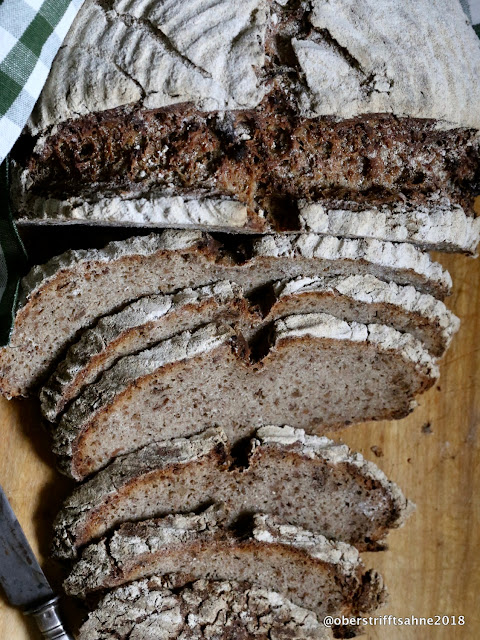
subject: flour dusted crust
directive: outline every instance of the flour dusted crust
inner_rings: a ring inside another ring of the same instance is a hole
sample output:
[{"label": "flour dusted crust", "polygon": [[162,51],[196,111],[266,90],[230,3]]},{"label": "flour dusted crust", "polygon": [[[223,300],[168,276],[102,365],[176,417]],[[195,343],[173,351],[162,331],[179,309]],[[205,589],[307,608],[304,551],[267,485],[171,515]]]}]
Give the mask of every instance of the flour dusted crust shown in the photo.
[{"label": "flour dusted crust", "polygon": [[[87,0],[72,27],[58,55],[29,125],[32,132],[38,132],[53,124],[88,113],[138,102],[147,108],[162,107],[183,102],[192,102],[201,110],[251,108],[257,106],[271,87],[263,68],[267,63],[265,52],[266,35],[281,19],[283,3],[249,0],[241,4],[228,1],[192,0],[179,5],[169,0],[147,5],[143,0],[110,0],[106,3]],[[478,112],[470,106],[480,101],[480,89],[476,80],[480,74],[480,47],[459,3],[448,0],[388,0],[384,1],[314,0],[306,3],[311,31],[307,38],[291,37],[291,46],[295,55],[293,89],[298,94],[300,111],[310,117],[325,115],[347,118],[363,113],[391,113],[438,120],[443,123],[480,128]],[[446,14],[449,28],[445,29]]]},{"label": "flour dusted crust", "polygon": [[355,547],[340,541],[332,541],[319,534],[313,533],[295,526],[282,523],[277,517],[265,514],[254,514],[252,534],[256,541],[271,544],[289,545],[304,550],[310,555],[326,563],[338,564],[346,575],[353,573],[361,561],[359,553]]},{"label": "flour dusted crust", "polygon": [[461,206],[439,202],[434,198],[425,205],[418,205],[413,208],[400,203],[357,210],[350,210],[346,208],[329,208],[323,204],[302,202],[299,206],[299,215],[301,227],[306,231],[321,234],[350,238],[368,238],[392,242],[408,242],[428,250],[449,251],[456,251],[475,254],[480,238],[480,219],[467,216]]},{"label": "flour dusted crust", "polygon": [[[51,198],[32,197],[25,192],[18,196],[17,205],[22,207],[22,212],[16,221],[21,224],[29,222],[51,224],[80,222],[107,225],[175,227],[179,229],[252,233],[277,231],[265,218],[262,211],[253,213],[245,204],[233,199],[223,198],[186,199],[180,196],[164,197],[151,195],[137,198],[104,197],[94,201],[80,201],[73,197],[62,201]],[[298,201],[298,230],[329,236],[336,236],[348,238],[369,238],[387,242],[408,242],[427,250],[462,252],[474,255],[480,240],[480,219],[467,215],[461,206],[452,204],[445,198],[432,197],[424,204],[409,205],[401,202],[363,208],[346,208],[347,203],[334,207],[324,203]]]},{"label": "flour dusted crust", "polygon": [[[436,284],[424,289],[437,297],[442,297],[441,291],[450,291],[452,284],[451,276],[440,264],[432,261],[428,254],[421,252],[413,246],[405,243],[394,243],[368,239],[347,239],[331,236],[323,237],[312,232],[298,235],[288,235],[272,234],[263,236],[253,242],[253,254],[259,257],[292,257],[297,256],[308,259],[333,259],[356,260],[360,266],[364,261],[370,263],[378,269],[404,269],[412,274],[412,282],[408,282],[401,277],[394,280],[400,284],[411,284],[415,282],[416,288],[422,289],[420,282],[426,280]],[[370,270],[376,275],[375,269]]]},{"label": "flour dusted crust", "polygon": [[249,0],[241,6],[228,1],[214,3],[197,0],[179,5],[167,0],[148,7],[143,0],[109,2],[106,6],[96,1],[87,0],[68,35],[45,86],[42,101],[31,118],[31,128],[36,130],[76,115],[141,101],[145,107],[166,106],[181,102],[193,101],[204,110],[215,108],[239,108],[258,104],[266,91],[258,79],[254,69],[262,69],[264,62],[264,38],[268,13],[266,0]]},{"label": "flour dusted crust", "polygon": [[[354,300],[368,304],[382,304],[400,306],[407,311],[430,321],[435,328],[436,333],[441,335],[445,350],[460,327],[460,321],[446,306],[443,302],[428,294],[423,294],[412,286],[404,286],[391,282],[385,282],[372,275],[368,274],[364,276],[354,275],[345,277],[317,278],[299,277],[289,281],[279,281],[273,285],[273,289],[280,302],[284,299],[293,296],[326,290],[331,290]],[[439,351],[434,355],[440,355]]]},{"label": "flour dusted crust", "polygon": [[234,637],[244,640],[265,640],[269,638],[276,640],[328,640],[333,637],[331,631],[318,621],[314,613],[306,609],[295,605],[279,593],[244,582],[199,580],[176,591],[169,589],[169,580],[157,575],[148,579],[134,582],[111,591],[105,596],[80,629],[78,640],[163,640],[230,640]]},{"label": "flour dusted crust", "polygon": [[321,339],[349,340],[355,342],[370,342],[378,345],[382,350],[394,352],[406,360],[415,363],[428,372],[428,375],[437,378],[439,371],[434,358],[425,350],[420,341],[408,334],[403,334],[387,326],[374,324],[366,325],[360,323],[343,321],[328,314],[318,313],[292,316],[276,321],[274,325],[275,334],[277,341],[286,340],[292,337],[311,336]]},{"label": "flour dusted crust", "polygon": [[23,172],[17,167],[14,171],[18,178],[16,205],[22,207],[22,213],[15,220],[20,224],[29,222],[51,224],[79,222],[83,223],[131,227],[142,226],[182,229],[192,229],[223,232],[240,231],[244,233],[257,233],[268,228],[262,213],[252,214],[244,203],[232,199],[224,198],[187,199],[181,196],[157,196],[150,194],[138,198],[120,197],[101,197],[94,201],[69,198],[62,200],[51,198],[32,197],[20,187],[21,183],[28,183],[28,172]]},{"label": "flour dusted crust", "polygon": [[[342,479],[355,478],[355,486],[365,488],[375,486],[374,498],[357,506],[362,513],[368,513],[372,524],[368,529],[362,526],[362,537],[377,541],[383,539],[387,529],[401,527],[415,507],[405,497],[398,486],[391,482],[378,467],[344,445],[338,444],[325,437],[309,436],[303,430],[290,427],[265,426],[257,430],[250,444],[246,468],[242,471],[235,470],[235,461],[226,435],[221,429],[211,428],[195,436],[150,444],[136,452],[119,457],[110,465],[79,486],[67,500],[55,521],[54,553],[61,557],[74,557],[80,546],[101,536],[113,526],[110,514],[106,517],[105,508],[117,502],[120,516],[116,523],[178,511],[186,511],[181,502],[159,504],[156,512],[133,513],[122,498],[130,505],[133,490],[146,482],[145,499],[155,499],[147,487],[170,484],[172,477],[190,473],[197,466],[202,465],[205,485],[213,484],[210,494],[214,499],[228,504],[234,519],[242,509],[241,505],[249,490],[249,476],[270,472],[264,462],[270,461],[273,452],[281,480],[290,470],[289,465],[281,472],[282,456],[289,456],[298,472],[306,476],[319,468],[325,468],[330,473],[341,468]],[[340,524],[341,540],[364,548],[355,535],[356,530],[352,522],[352,531]],[[309,522],[316,517],[312,514],[308,522],[296,520],[292,522],[335,538],[340,537]],[[191,487],[201,505],[206,497],[202,484],[198,489]],[[279,493],[270,505],[272,513],[277,513]],[[377,508],[383,515],[375,526],[372,519]],[[198,476],[185,476],[185,482],[198,483]],[[282,518],[291,523],[292,518],[284,512]],[[226,483],[223,491],[218,488],[223,479]],[[319,502],[325,498],[317,494]],[[136,498],[135,505],[144,498]],[[322,462],[321,467],[311,462]],[[236,482],[242,488],[237,491]],[[314,491],[311,499],[316,500]],[[287,504],[290,497],[287,490]]]}]

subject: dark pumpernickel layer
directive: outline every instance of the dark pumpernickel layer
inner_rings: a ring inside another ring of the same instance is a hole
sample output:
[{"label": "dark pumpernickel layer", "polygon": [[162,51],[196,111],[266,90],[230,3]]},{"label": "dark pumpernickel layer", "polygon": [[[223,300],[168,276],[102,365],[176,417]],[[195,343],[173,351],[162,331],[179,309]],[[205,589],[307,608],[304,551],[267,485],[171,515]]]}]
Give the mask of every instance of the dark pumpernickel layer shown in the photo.
[{"label": "dark pumpernickel layer", "polygon": [[[471,212],[475,190],[480,183],[479,145],[473,130],[463,129],[440,130],[434,121],[380,114],[366,115],[347,120],[336,121],[331,117],[304,118],[288,103],[284,95],[276,90],[257,109],[226,112],[202,112],[187,103],[149,111],[137,106],[122,107],[88,115],[61,124],[39,149],[31,153],[32,140],[19,144],[14,156],[28,171],[31,195],[63,199],[74,196],[94,200],[97,196],[162,194],[230,197],[247,204],[252,213],[263,209],[275,230],[294,230],[298,227],[297,200],[316,201],[343,208],[408,201],[412,204],[421,204],[432,194],[443,196]],[[252,215],[252,224],[261,225],[261,220]]]}]

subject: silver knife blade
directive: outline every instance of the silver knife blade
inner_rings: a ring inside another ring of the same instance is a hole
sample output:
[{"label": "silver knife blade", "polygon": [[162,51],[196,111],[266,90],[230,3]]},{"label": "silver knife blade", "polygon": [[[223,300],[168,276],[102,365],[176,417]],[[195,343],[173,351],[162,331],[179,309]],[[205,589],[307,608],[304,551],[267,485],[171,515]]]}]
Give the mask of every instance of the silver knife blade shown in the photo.
[{"label": "silver knife blade", "polygon": [[40,566],[10,505],[2,488],[0,486],[0,582],[10,603],[15,606],[28,609],[37,603],[53,597],[54,594]]}]

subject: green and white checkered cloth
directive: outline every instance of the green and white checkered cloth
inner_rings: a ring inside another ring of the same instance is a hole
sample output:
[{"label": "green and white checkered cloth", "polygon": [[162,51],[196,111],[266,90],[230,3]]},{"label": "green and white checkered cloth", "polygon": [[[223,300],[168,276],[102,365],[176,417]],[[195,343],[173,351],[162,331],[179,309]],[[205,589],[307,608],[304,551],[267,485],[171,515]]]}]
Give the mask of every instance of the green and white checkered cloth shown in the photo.
[{"label": "green and white checkered cloth", "polygon": [[3,0],[0,6],[0,162],[2,162],[19,136],[30,115],[47,78],[53,60],[67,33],[83,1],[79,0]]},{"label": "green and white checkered cloth", "polygon": [[[0,163],[4,160],[23,129],[45,82],[53,60],[74,18],[84,0],[0,0]],[[0,169],[0,345],[7,343],[11,329],[20,277],[26,266],[26,257],[8,206],[7,169],[5,162]],[[459,0],[479,36],[480,36],[480,0]]]},{"label": "green and white checkered cloth", "polygon": [[471,22],[476,33],[480,38],[480,0],[459,0],[464,10]]}]

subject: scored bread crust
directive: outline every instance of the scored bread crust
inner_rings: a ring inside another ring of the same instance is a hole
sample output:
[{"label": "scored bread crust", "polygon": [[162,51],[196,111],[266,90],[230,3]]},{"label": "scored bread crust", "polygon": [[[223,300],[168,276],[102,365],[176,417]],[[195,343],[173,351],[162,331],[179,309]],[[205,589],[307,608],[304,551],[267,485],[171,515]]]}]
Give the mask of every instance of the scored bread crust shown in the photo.
[{"label": "scored bread crust", "polygon": [[[283,13],[289,10],[290,3],[247,0],[242,5],[225,0],[216,3],[192,0],[173,9],[170,3],[147,5],[141,0],[134,0],[127,5],[86,0],[53,64],[52,69],[28,125],[34,134],[56,123],[88,113],[134,103],[153,108],[191,101],[201,110],[255,108],[274,85],[268,71],[297,98],[299,113],[308,117],[331,115],[340,118],[350,118],[361,113],[391,113],[480,128],[480,117],[471,105],[480,101],[477,78],[480,73],[480,52],[475,35],[459,3],[447,0],[397,0],[349,2],[345,0],[314,0],[306,5],[295,4],[308,27],[303,34],[288,22],[283,34],[291,56],[275,62],[265,49],[269,39],[283,23]],[[444,29],[446,14],[449,20],[449,30]],[[140,37],[142,44],[141,55],[137,52]]]},{"label": "scored bread crust", "polygon": [[[0,390],[8,397],[27,394],[45,378],[50,368],[76,336],[79,330],[92,325],[95,320],[142,296],[154,293],[168,293],[187,287],[204,285],[223,279],[229,279],[244,287],[246,293],[271,281],[299,276],[342,275],[371,273],[380,279],[414,286],[421,291],[443,298],[450,291],[451,278],[443,268],[411,245],[386,243],[373,240],[346,240],[309,234],[285,237],[273,235],[251,242],[245,241],[244,256],[239,258],[214,241],[207,233],[168,230],[162,233],[111,243],[101,250],[69,251],[33,269],[23,280],[19,304],[9,346],[0,349]],[[50,331],[53,322],[57,331]]]},{"label": "scored bread crust", "polygon": [[[101,318],[95,326],[83,332],[77,342],[73,344],[40,393],[42,413],[50,421],[55,421],[68,404],[89,384],[121,357],[137,352],[186,329],[192,329],[215,320],[236,324],[244,337],[248,340],[275,320],[294,313],[326,312],[345,320],[386,324],[398,330],[410,333],[423,342],[428,351],[437,356],[442,356],[459,326],[459,319],[447,309],[444,303],[427,294],[422,294],[413,287],[386,283],[369,274],[345,277],[302,278],[274,283],[271,289],[255,295],[265,309],[263,313],[243,295],[243,289],[227,280],[195,289],[186,289],[169,296],[159,295],[141,298],[115,314]],[[273,296],[273,301],[265,301]]]},{"label": "scored bread crust", "polygon": [[[199,515],[174,515],[159,519],[121,525],[115,532],[98,542],[87,547],[63,584],[67,594],[83,597],[92,592],[117,586],[153,575],[176,575],[175,587],[180,587],[193,580],[205,578],[220,580],[246,580],[268,589],[274,589],[297,605],[312,610],[321,622],[325,614],[338,613],[370,612],[386,600],[386,592],[381,579],[376,572],[366,571],[357,550],[348,544],[329,540],[323,536],[291,525],[286,525],[277,518],[263,514],[255,514],[241,533],[225,527],[223,507],[214,506]],[[310,587],[305,590],[305,581]]]},{"label": "scored bread crust", "polygon": [[[414,396],[430,387],[438,376],[438,369],[433,359],[417,339],[386,326],[342,321],[327,314],[320,313],[289,317],[275,322],[269,351],[257,364],[245,357],[243,342],[231,327],[211,324],[192,332],[187,331],[136,355],[123,357],[73,402],[53,431],[54,447],[62,471],[80,480],[103,466],[114,456],[140,447],[154,440],[190,435],[202,430],[198,415],[205,426],[216,424],[224,428],[229,438],[234,441],[250,434],[254,428],[263,424],[288,422],[320,436],[329,429],[360,421],[403,417],[412,410]],[[341,370],[345,366],[350,367],[348,374],[356,380],[356,401],[348,408],[334,398],[348,382]],[[388,386],[374,395],[363,387],[374,380]],[[125,432],[121,424],[132,419],[136,428]],[[277,386],[284,384],[282,399],[277,397]],[[212,366],[218,376],[212,381]],[[309,386],[314,384],[319,389],[314,393]],[[321,370],[314,363],[322,361]],[[276,381],[272,388],[272,374]]]},{"label": "scored bread crust", "polygon": [[[196,511],[201,505],[210,501],[226,504],[233,520],[244,513],[263,511],[278,515],[284,521],[354,545],[361,549],[377,549],[390,529],[402,526],[414,508],[400,490],[376,465],[349,449],[326,438],[306,435],[304,431],[287,426],[267,426],[257,429],[242,467],[237,467],[225,433],[220,429],[211,428],[195,437],[151,444],[134,453],[119,457],[110,465],[74,490],[55,520],[53,551],[59,557],[76,557],[78,549],[125,521],[135,521],[180,512]],[[340,508],[337,520],[325,522],[325,513]],[[314,494],[309,501],[305,487],[296,482],[299,478],[306,479],[308,489]],[[333,499],[335,507],[324,505]],[[349,500],[341,498],[347,491]]]},{"label": "scored bread crust", "polygon": [[170,580],[160,576],[153,576],[115,589],[106,594],[79,630],[77,640],[144,640],[148,638],[167,640],[279,640],[329,640],[333,638],[332,631],[318,621],[314,613],[293,603],[275,591],[265,589],[247,582],[199,580],[180,589],[172,590]]}]

